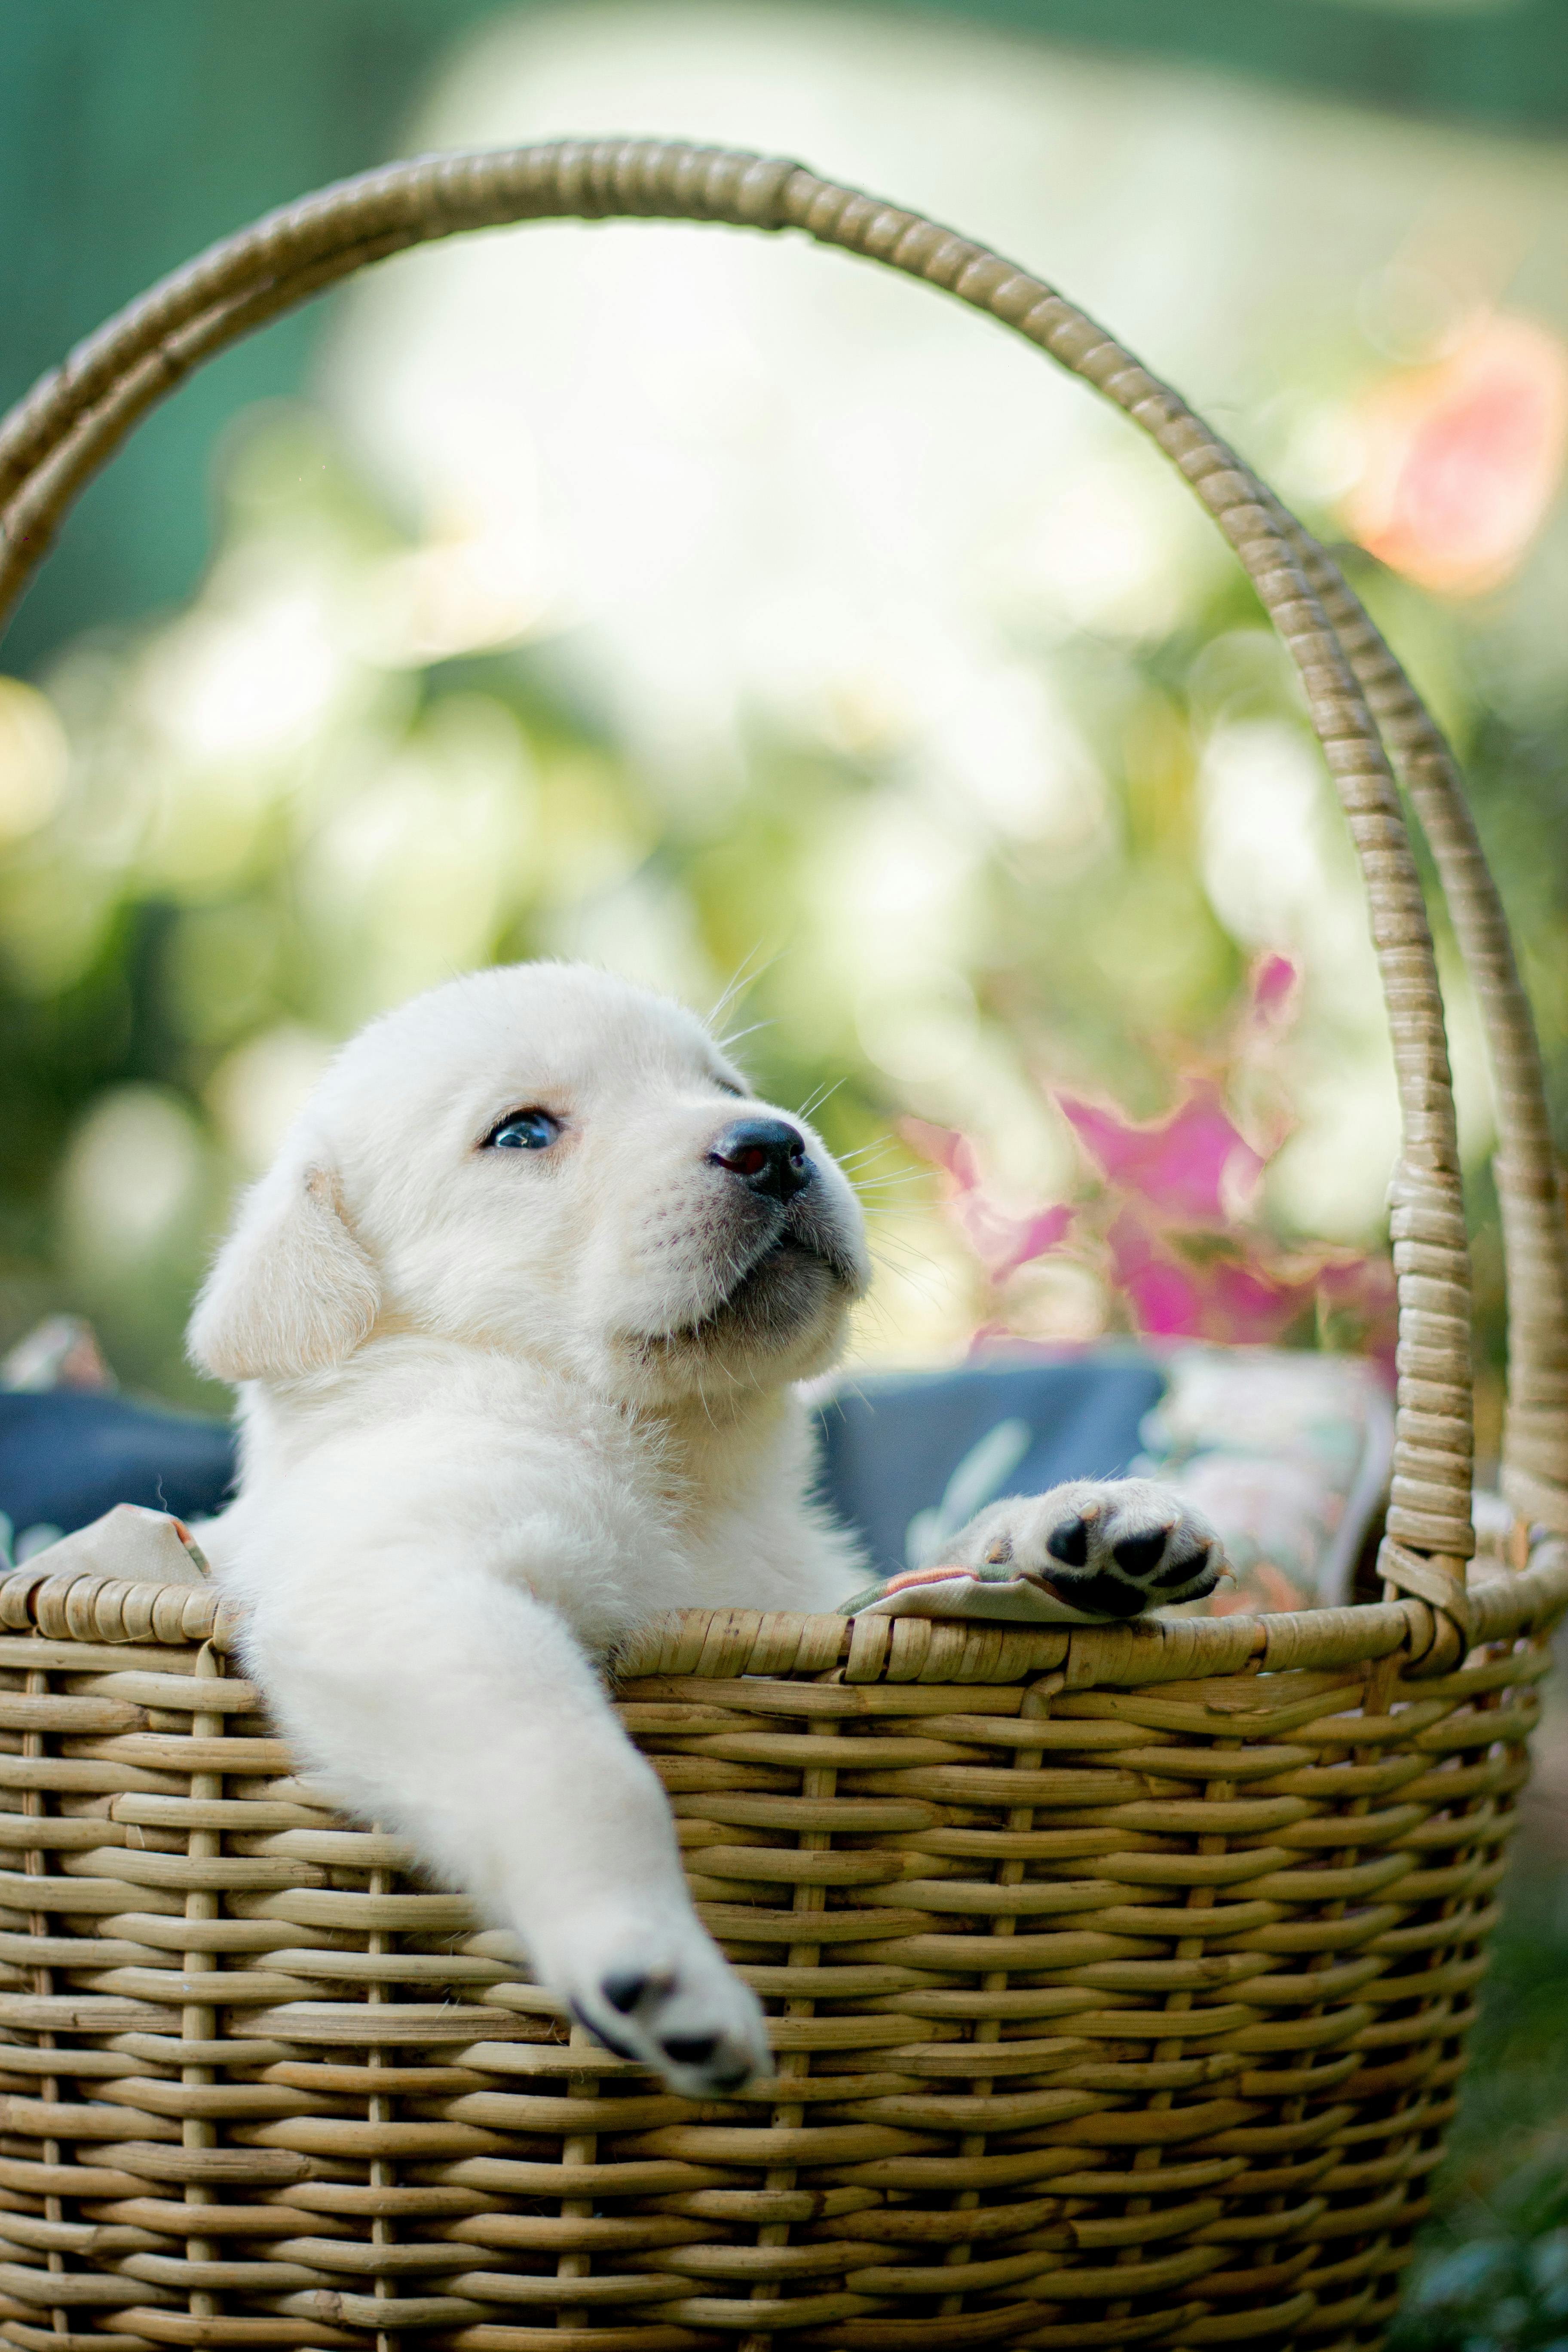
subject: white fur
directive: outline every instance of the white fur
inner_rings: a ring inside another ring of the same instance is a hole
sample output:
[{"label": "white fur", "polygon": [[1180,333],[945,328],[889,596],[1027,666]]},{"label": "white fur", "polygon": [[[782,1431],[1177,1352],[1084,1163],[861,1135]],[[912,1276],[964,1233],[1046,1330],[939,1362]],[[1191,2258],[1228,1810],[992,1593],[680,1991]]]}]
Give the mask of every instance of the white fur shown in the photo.
[{"label": "white fur", "polygon": [[[659,1783],[616,1724],[595,1664],[652,1614],[676,1607],[833,1608],[865,1570],[848,1539],[806,1501],[811,1444],[795,1384],[831,1362],[867,1269],[859,1211],[845,1178],[798,1118],[817,1173],[800,1211],[833,1259],[766,1257],[744,1312],[722,1312],[738,1276],[776,1240],[787,1216],[707,1155],[735,1117],[765,1113],[693,1016],[604,972],[532,964],[454,981],[374,1024],[339,1055],[267,1174],[247,1197],[192,1317],[195,1361],[243,1385],[239,1499],[201,1535],[218,1576],[247,1605],[246,1657],[301,1751],[364,1813],[398,1824],[437,1866],[522,1937],[536,1972],[601,2034],[694,2093],[729,2085],[766,2064],[761,2011],[695,1919]],[[563,1121],[559,1141],[539,1153],[482,1148],[507,1112],[537,1105]]]},{"label": "white fur", "polygon": [[[737,1116],[767,1116],[698,1021],[680,1008],[593,969],[540,963],[453,981],[375,1023],[340,1054],[265,1177],[248,1194],[194,1312],[189,1344],[199,1365],[243,1384],[239,1499],[201,1535],[217,1574],[247,1608],[246,1658],[295,1744],[363,1813],[399,1826],[442,1873],[522,1939],[535,1971],[605,2041],[695,2095],[732,2087],[768,2063],[762,2011],[695,1917],[658,1780],[616,1725],[597,1667],[651,1614],[683,1607],[830,1610],[868,1573],[850,1539],[807,1500],[813,1460],[799,1383],[831,1362],[868,1269],[858,1202],[816,1134],[795,1118],[816,1173],[786,1208],[711,1156]],[[1081,1485],[994,1507],[949,1556],[1016,1559],[1069,1602],[1076,1571],[1103,1574],[1078,1612],[1121,1614],[1213,1584],[1212,1532],[1159,1489]],[[486,1148],[498,1120],[527,1107],[559,1119],[559,1139],[539,1153]],[[1131,1536],[1155,1557],[1119,1569],[1114,1547]]]}]

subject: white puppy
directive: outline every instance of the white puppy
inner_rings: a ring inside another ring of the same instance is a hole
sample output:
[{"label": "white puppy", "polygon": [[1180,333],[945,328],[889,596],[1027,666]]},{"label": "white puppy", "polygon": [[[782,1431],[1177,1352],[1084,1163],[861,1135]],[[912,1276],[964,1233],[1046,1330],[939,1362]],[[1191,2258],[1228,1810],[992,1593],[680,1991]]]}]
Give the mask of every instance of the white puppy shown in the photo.
[{"label": "white puppy", "polygon": [[[831,1610],[868,1572],[851,1540],[811,1501],[812,1444],[795,1384],[832,1361],[868,1271],[857,1198],[809,1126],[758,1101],[694,1015],[595,969],[536,963],[460,978],[373,1024],[339,1055],[264,1179],[248,1193],[192,1317],[190,1351],[204,1370],[243,1385],[239,1499],[201,1536],[218,1574],[247,1607],[246,1658],[291,1738],[353,1805],[395,1826],[491,1916],[520,1934],[536,1973],[604,2042],[697,2096],[735,2088],[768,2064],[762,2011],[695,1917],[658,1780],[616,1725],[596,1664],[651,1614],[684,1607]],[[1211,1589],[1217,1558],[1203,1527],[1157,1491],[1079,1486],[987,1514],[986,1555],[1033,1562],[1087,1614],[1122,1615]]]}]

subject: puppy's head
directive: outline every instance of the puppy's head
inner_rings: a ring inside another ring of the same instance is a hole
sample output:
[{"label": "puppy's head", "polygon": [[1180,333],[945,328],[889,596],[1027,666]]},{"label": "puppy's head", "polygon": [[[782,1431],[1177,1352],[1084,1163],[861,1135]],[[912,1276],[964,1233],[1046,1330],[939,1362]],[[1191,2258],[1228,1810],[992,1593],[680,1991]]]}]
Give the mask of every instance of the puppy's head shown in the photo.
[{"label": "puppy's head", "polygon": [[249,1193],[192,1317],[190,1351],[201,1367],[227,1381],[294,1379],[347,1360],[379,1327],[474,1342],[573,1370],[630,1402],[656,1402],[722,1388],[771,1386],[819,1370],[837,1350],[847,1310],[868,1280],[862,1223],[852,1189],[805,1122],[757,1100],[693,1014],[591,967],[535,963],[496,970],[451,982],[371,1024],[339,1055],[267,1176]]}]

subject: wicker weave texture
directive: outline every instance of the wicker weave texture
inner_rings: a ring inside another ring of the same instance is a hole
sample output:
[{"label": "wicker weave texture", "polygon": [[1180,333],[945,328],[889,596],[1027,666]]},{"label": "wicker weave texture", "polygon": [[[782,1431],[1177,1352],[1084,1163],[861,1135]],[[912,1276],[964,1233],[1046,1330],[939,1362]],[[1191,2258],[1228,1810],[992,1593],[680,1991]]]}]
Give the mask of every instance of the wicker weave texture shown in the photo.
[{"label": "wicker weave texture", "polygon": [[19,2352],[140,2352],[153,2345],[384,2345],[410,2331],[457,2352],[705,2352],[705,2348],[1268,2345],[1319,2352],[1377,2343],[1442,2146],[1547,1650],[1537,1628],[1568,1599],[1568,1553],[1553,1546],[1529,1573],[1481,1591],[1476,1645],[1457,1670],[1433,1673],[1435,1613],[1413,1600],[1325,1619],[1314,1664],[1291,1664],[1312,1618],[1016,1633],[894,1621],[689,1615],[655,1628],[621,1691],[624,1721],[666,1781],[702,1914],[770,2010],[777,2078],[752,2099],[695,2107],[585,2042],[462,1901],[416,1879],[398,1842],[338,1818],[271,1731],[208,1592],[15,1578],[1,1595],[0,1663],[0,2327]]}]

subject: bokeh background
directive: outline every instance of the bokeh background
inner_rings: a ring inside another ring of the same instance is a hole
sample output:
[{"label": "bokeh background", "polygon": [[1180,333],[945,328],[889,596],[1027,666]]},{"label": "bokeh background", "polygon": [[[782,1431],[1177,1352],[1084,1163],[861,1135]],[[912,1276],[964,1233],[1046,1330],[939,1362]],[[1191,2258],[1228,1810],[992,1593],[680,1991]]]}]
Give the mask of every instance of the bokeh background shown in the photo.
[{"label": "bokeh background", "polygon": [[[763,1090],[814,1114],[863,1174],[883,1270],[855,1342],[862,1358],[954,1359],[979,1331],[1068,1341],[1122,1328],[1387,1349],[1384,1192],[1396,1139],[1390,1064],[1356,873],[1289,669],[1205,518],[1118,417],[972,315],[842,257],[714,230],[645,226],[500,232],[398,260],[224,358],[153,417],[77,511],[0,652],[0,1346],[60,1307],[89,1315],[129,1388],[223,1411],[181,1358],[183,1316],[236,1182],[258,1170],[336,1040],[374,1011],[456,970],[531,953],[594,957],[726,1013]],[[1559,0],[948,0],[945,5],[271,0],[267,10],[16,0],[0,14],[0,390],[7,401],[144,283],[276,201],[397,152],[578,133],[663,132],[785,152],[952,221],[1052,277],[1192,398],[1331,542],[1455,736],[1517,926],[1559,1113],[1568,1118],[1568,34]],[[1406,2334],[1413,2345],[1568,2342],[1568,1782],[1549,1774],[1531,1819],[1485,2050]],[[1495,1443],[1502,1340],[1489,1095],[1471,1000],[1440,924],[1478,1263],[1482,1454]],[[1106,1190],[1107,1143],[1131,1120],[1163,1126],[1135,1196]]]}]

